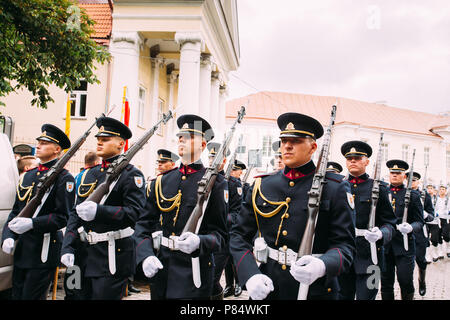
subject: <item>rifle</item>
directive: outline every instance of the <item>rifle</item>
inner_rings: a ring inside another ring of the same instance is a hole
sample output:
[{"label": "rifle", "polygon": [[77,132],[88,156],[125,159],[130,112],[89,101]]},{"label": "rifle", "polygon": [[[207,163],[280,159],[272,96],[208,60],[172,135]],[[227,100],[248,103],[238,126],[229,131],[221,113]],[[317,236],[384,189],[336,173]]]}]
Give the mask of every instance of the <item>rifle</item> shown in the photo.
[{"label": "rifle", "polygon": [[[200,228],[202,220],[204,216],[204,212],[206,209],[210,194],[215,182],[221,165],[231,142],[237,123],[241,123],[242,120],[245,114],[245,107],[242,106],[235,121],[225,137],[224,141],[221,145],[217,153],[211,166],[207,168],[205,173],[198,183],[197,198],[197,203],[185,225],[182,233],[189,232],[197,234]],[[194,284],[198,289],[201,285],[199,257],[197,257],[192,259],[193,280]]]},{"label": "rifle", "polygon": [[[412,185],[413,172],[414,166],[414,162],[416,149],[413,149],[413,153],[411,165],[410,172],[408,176],[408,182],[406,191],[405,196],[404,207],[404,211],[402,219],[402,223],[403,223],[407,222],[408,214],[408,207],[410,200],[410,196]],[[403,238],[404,248],[407,252],[408,250],[408,234],[403,234]]]},{"label": "rifle", "polygon": [[[244,185],[247,181],[250,174],[253,169],[254,168],[256,167],[256,163],[251,163],[247,169],[247,170],[242,180],[242,181]],[[260,151],[259,149],[256,154],[259,155]]]},{"label": "rifle", "polygon": [[[308,193],[309,197],[308,202],[308,218],[301,242],[298,252],[298,257],[301,257],[305,255],[311,255],[314,237],[316,223],[319,211],[320,202],[326,173],[329,152],[331,140],[332,130],[336,116],[336,105],[333,104],[331,114],[330,123],[325,134],[323,143],[316,170],[310,191]],[[300,283],[298,295],[298,300],[306,300],[308,294],[309,286],[304,284]]]},{"label": "rifle", "polygon": [[[375,227],[376,209],[379,198],[379,193],[380,189],[379,189],[381,181],[380,179],[381,175],[382,148],[383,137],[384,133],[382,132],[380,135],[379,145],[376,164],[375,162],[374,173],[373,184],[371,198],[372,198],[371,209],[369,217],[368,230],[371,231]],[[370,242],[371,257],[374,265],[378,265],[377,254],[376,243]]]},{"label": "rifle", "polygon": [[427,190],[426,192],[427,182],[427,170],[428,166],[426,163],[425,168],[424,181],[422,191],[421,193],[422,203],[424,207],[426,195]]},{"label": "rifle", "polygon": [[[96,120],[75,143],[73,143],[69,150],[40,178],[37,187],[35,196],[31,199],[21,211],[17,217],[21,217],[30,218],[36,216],[39,212],[46,200],[50,193],[52,187],[56,180],[58,176],[62,171],[68,162],[75,154],[83,144],[86,140],[96,123],[97,119]],[[103,112],[100,116],[105,116]]]},{"label": "rifle", "polygon": [[159,128],[160,124],[162,123],[166,124],[171,117],[172,119],[172,112],[168,111],[162,118],[135,143],[124,153],[119,156],[108,168],[106,172],[106,176],[105,181],[98,185],[96,189],[91,193],[87,199],[87,201],[92,201],[99,204],[103,204],[109,196],[110,191],[114,186],[116,184],[121,173],[128,165],[137,152],[140,151]]},{"label": "rifle", "polygon": [[242,133],[239,138],[238,144],[232,156],[229,161],[227,168],[225,172],[225,179],[229,179],[232,169],[233,166],[235,161],[237,152],[242,143]]}]

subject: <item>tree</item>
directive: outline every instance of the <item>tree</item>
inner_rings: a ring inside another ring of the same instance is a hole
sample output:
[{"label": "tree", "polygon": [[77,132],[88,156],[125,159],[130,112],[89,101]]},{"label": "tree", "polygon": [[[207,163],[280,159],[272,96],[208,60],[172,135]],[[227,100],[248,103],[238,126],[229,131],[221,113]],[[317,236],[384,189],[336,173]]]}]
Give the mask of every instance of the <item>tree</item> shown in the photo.
[{"label": "tree", "polygon": [[94,21],[71,0],[0,0],[0,98],[25,87],[34,95],[31,104],[43,108],[47,108],[47,104],[54,101],[50,95],[48,89],[49,85],[54,84],[68,92],[70,92],[80,85],[80,80],[84,80],[90,83],[100,83],[94,72],[96,61],[102,64],[110,58],[106,48],[97,44],[92,38]]}]

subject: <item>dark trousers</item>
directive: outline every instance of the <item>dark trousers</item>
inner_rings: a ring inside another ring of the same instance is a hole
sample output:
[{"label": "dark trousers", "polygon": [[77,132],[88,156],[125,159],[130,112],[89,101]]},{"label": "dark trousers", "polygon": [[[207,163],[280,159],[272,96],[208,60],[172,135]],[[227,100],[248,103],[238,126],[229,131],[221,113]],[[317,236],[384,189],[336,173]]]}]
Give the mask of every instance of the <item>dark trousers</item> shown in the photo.
[{"label": "dark trousers", "polygon": [[[416,253],[415,260],[419,268],[425,270],[427,266],[427,263],[425,258],[426,252],[427,244],[422,238],[418,239],[416,236]],[[427,239],[424,240],[428,241]]]},{"label": "dark trousers", "polygon": [[439,245],[437,244],[442,244],[442,239],[441,230],[437,224],[429,224],[430,238],[432,245],[436,247]]},{"label": "dark trousers", "polygon": [[214,270],[214,280],[213,291],[213,295],[217,295],[219,294],[223,291],[223,287],[221,286],[220,281],[221,277],[226,265],[227,265],[227,261],[231,259],[228,253],[224,250],[223,252],[215,253],[214,256],[215,267]]},{"label": "dark trousers", "polygon": [[441,219],[441,228],[442,240],[448,242],[450,241],[450,223],[448,223],[446,219]]},{"label": "dark trousers", "polygon": [[415,265],[415,255],[402,255],[396,256],[393,254],[393,250],[389,250],[389,252],[385,254],[385,271],[381,273],[381,292],[389,294],[389,293],[393,294],[394,292],[395,270],[397,275],[397,279],[399,283],[402,294],[409,294],[414,292],[413,274]]},{"label": "dark trousers", "polygon": [[46,300],[48,291],[50,284],[53,279],[55,272],[56,268],[48,269],[23,269],[16,267],[14,267],[12,279],[12,300]]},{"label": "dark trousers", "polygon": [[378,288],[374,288],[370,289],[367,283],[370,274],[356,274],[352,268],[348,273],[341,274],[338,279],[339,279],[340,290],[339,295],[339,300],[354,300],[356,295],[356,300],[375,300],[376,296],[378,292]]},{"label": "dark trousers", "polygon": [[226,286],[236,286],[234,285],[239,283],[238,282],[237,276],[233,262],[233,260],[231,256],[229,256],[225,268],[225,274]]},{"label": "dark trousers", "polygon": [[89,278],[90,284],[92,291],[92,300],[121,300],[125,295],[126,288],[128,283],[128,277],[108,276],[110,277],[95,277]]}]

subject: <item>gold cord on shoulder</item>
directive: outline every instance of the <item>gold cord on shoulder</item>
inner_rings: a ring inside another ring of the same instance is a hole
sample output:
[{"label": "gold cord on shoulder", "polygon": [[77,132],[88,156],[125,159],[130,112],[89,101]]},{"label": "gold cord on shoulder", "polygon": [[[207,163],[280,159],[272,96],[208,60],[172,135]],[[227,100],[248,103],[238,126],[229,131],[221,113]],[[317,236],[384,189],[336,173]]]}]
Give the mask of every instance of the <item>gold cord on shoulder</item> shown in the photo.
[{"label": "gold cord on shoulder", "polygon": [[[23,174],[20,179],[16,189],[18,198],[20,201],[24,201],[28,196],[27,203],[30,200],[32,192],[35,182],[33,182],[31,186],[25,187],[24,188],[22,184],[25,174]],[[26,190],[24,196],[21,196],[21,192],[22,190]]]},{"label": "gold cord on shoulder", "polygon": [[[258,214],[265,218],[269,218],[279,213],[285,205],[285,209],[283,214],[281,217],[281,221],[278,229],[277,236],[275,243],[277,245],[280,233],[284,218],[286,218],[289,205],[288,206],[289,200],[283,201],[270,201],[262,194],[261,189],[261,178],[256,178],[252,195],[252,203],[254,211],[258,229],[259,236],[261,237],[261,233],[259,225],[258,218],[257,214]],[[256,196],[259,194],[262,199],[269,204],[279,206],[271,212],[266,213],[262,212],[256,205]]]},{"label": "gold cord on shoulder", "polygon": [[[85,184],[84,181],[88,171],[91,169],[89,168],[85,170],[81,178],[81,181],[79,187],[78,185],[77,193],[79,197],[83,198],[88,196],[94,189],[96,185],[97,181],[96,179],[93,183]],[[83,193],[81,193],[80,189],[82,187],[89,186],[89,188],[87,192]]]},{"label": "gold cord on shoulder", "polygon": [[[174,197],[170,198],[165,198],[162,192],[162,187],[161,180],[163,176],[164,175],[161,175],[157,177],[155,184],[155,192],[156,202],[159,209],[163,212],[169,212],[177,208],[175,216],[173,219],[173,226],[175,226],[177,220],[181,202],[181,199],[182,195],[181,190],[178,190],[178,192]],[[160,204],[160,196],[163,202],[173,202],[171,206],[167,208],[162,207]],[[161,217],[161,225],[162,223],[162,215]]]}]

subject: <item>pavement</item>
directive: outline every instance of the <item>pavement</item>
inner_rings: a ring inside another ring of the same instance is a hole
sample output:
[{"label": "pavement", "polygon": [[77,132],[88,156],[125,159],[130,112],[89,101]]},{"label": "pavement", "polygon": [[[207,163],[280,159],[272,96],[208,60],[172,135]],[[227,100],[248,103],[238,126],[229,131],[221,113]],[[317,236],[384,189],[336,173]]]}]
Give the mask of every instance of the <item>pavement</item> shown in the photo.
[{"label": "pavement", "polygon": [[[432,263],[427,266],[426,277],[427,291],[425,296],[420,296],[418,292],[418,269],[417,264],[414,271],[415,300],[450,300],[450,258],[445,257],[445,258]],[[150,300],[150,290],[148,284],[137,282],[133,285],[142,291],[139,293],[133,293],[124,298],[123,300]],[[61,269],[59,277],[59,283],[56,296],[56,300],[64,300],[64,291],[61,286],[64,274],[64,269]],[[248,294],[246,290],[243,290],[242,294],[238,297],[233,296],[225,298],[225,300],[248,300]],[[394,289],[395,293],[395,299],[400,300],[401,299],[399,286],[396,280]],[[223,274],[221,280],[222,287],[225,287],[225,278]],[[378,293],[376,300],[381,300],[381,295]],[[51,292],[48,299],[51,300]]]}]

